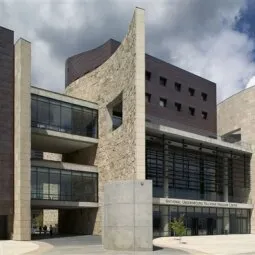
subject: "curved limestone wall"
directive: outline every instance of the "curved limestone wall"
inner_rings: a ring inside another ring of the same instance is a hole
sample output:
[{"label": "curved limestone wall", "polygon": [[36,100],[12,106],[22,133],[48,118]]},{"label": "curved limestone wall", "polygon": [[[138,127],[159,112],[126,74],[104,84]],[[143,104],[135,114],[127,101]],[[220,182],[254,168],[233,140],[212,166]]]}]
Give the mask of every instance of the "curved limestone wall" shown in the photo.
[{"label": "curved limestone wall", "polygon": [[[96,69],[70,84],[66,89],[66,94],[79,98],[97,103],[99,107],[98,115],[99,113],[98,121],[99,127],[98,132],[99,140],[94,163],[98,166],[99,174],[99,208],[94,233],[97,234],[101,232],[102,216],[103,194],[104,184],[111,181],[130,180],[145,180],[145,46],[144,23],[144,10],[136,8],[134,15],[127,34],[121,44],[112,56],[104,63]],[[123,114],[122,125],[113,132],[110,109],[112,104],[121,97]]]}]

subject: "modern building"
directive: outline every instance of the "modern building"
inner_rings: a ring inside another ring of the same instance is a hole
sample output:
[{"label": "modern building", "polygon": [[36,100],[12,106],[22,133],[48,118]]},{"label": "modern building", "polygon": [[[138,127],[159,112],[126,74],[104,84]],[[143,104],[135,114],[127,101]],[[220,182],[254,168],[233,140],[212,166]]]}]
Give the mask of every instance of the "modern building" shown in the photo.
[{"label": "modern building", "polygon": [[[22,38],[13,44],[13,31],[0,27],[0,61],[1,99],[0,124],[2,148],[0,154],[1,173],[0,178],[0,236],[17,240],[30,240],[34,217],[43,212],[44,221],[57,222],[59,233],[101,235],[105,248],[123,250],[151,250],[153,237],[173,235],[168,223],[181,216],[185,219],[186,235],[213,235],[243,233],[250,233],[254,230],[253,207],[252,201],[254,194],[251,184],[252,176],[252,123],[252,101],[247,101],[244,96],[230,98],[219,105],[217,122],[216,84],[149,55],[145,54],[144,10],[136,8],[126,36],[121,43],[111,39],[98,48],[70,57],[66,62],[66,77],[65,92],[62,94],[33,87],[31,83],[31,44]],[[249,95],[252,99],[252,88]]]}]

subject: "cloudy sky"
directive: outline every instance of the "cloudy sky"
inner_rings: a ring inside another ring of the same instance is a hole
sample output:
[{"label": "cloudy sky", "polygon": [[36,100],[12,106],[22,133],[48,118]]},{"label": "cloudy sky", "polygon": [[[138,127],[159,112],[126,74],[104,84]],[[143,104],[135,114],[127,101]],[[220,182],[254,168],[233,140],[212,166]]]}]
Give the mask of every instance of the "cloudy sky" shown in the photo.
[{"label": "cloudy sky", "polygon": [[147,53],[171,63],[217,83],[218,102],[248,86],[255,85],[255,19],[252,15],[255,11],[255,1],[251,0],[138,0],[18,0],[0,0],[0,25],[15,31],[15,41],[20,37],[29,40],[32,44],[32,85],[61,92],[64,90],[64,65],[67,57],[98,46],[111,38],[121,41],[126,33],[135,5],[144,8],[146,12],[146,49]]}]

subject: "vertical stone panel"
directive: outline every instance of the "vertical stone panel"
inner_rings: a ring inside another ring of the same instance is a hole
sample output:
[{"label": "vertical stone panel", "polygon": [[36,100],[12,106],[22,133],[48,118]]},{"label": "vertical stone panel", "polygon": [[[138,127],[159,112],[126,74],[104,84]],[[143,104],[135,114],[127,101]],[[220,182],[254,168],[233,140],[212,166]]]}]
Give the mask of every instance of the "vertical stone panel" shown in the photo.
[{"label": "vertical stone panel", "polygon": [[31,76],[31,47],[30,43],[20,38],[15,45],[15,127],[14,142],[15,146],[14,187],[14,229],[13,240],[31,240],[31,191],[30,185],[31,179],[31,166],[30,162],[31,150],[31,96],[30,92]]},{"label": "vertical stone panel", "polygon": [[[98,117],[99,125],[99,140],[95,158],[95,163],[98,167],[99,173],[99,206],[94,234],[100,234],[100,227],[102,218],[103,210],[102,206],[103,202],[103,195],[104,184],[113,180],[126,180],[145,179],[145,76],[145,46],[144,23],[144,10],[136,8],[127,34],[119,47],[109,59],[96,69],[80,78],[69,85],[66,89],[66,94],[71,96],[98,103],[99,107]],[[122,93],[123,105],[123,123],[120,127],[113,131],[109,130],[110,124],[109,112],[107,106]],[[82,153],[78,154],[82,157]]]},{"label": "vertical stone panel", "polygon": [[[14,48],[13,41],[14,35],[13,31],[0,27],[0,144],[1,142],[0,151],[0,216],[5,215],[10,219],[12,219],[13,209],[13,194],[14,158],[14,149],[13,145],[14,127]],[[12,229],[12,221],[8,220],[8,229],[4,229],[4,236],[0,235],[0,239],[11,235]],[[7,225],[7,222],[3,223]],[[2,217],[6,219],[7,217]]]},{"label": "vertical stone panel", "polygon": [[[217,105],[217,111],[218,135],[222,135],[240,128],[241,130],[241,143],[243,146],[247,146],[247,148],[250,144],[254,152],[255,136],[254,130],[255,124],[255,96],[255,87],[251,87],[240,92],[236,94]],[[253,152],[250,164],[251,184],[251,189],[250,194],[245,194],[247,193],[240,189],[235,189],[234,193],[242,196],[251,198],[253,205],[255,200],[255,163],[254,154]],[[251,222],[251,233],[255,233],[255,213],[252,209]],[[236,181],[234,175],[234,184]]]}]

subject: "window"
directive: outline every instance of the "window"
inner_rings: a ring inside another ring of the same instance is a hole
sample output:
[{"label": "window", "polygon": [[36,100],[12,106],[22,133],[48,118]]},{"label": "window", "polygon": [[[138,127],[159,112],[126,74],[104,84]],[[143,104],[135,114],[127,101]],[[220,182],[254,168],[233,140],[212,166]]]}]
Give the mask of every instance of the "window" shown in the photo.
[{"label": "window", "polygon": [[175,90],[180,92],[181,90],[181,84],[176,82],[175,83]]},{"label": "window", "polygon": [[182,105],[179,103],[175,102],[175,106],[176,110],[180,112],[181,110]]},{"label": "window", "polygon": [[147,93],[145,94],[146,98],[146,102],[149,103],[150,103],[151,99],[151,94]]},{"label": "window", "polygon": [[191,107],[189,107],[189,109],[190,115],[194,116],[195,114],[195,108]]},{"label": "window", "polygon": [[123,97],[122,92],[120,95],[116,97],[113,101],[109,103],[107,107],[110,119],[109,120],[109,125],[110,131],[113,131],[121,126],[123,121]]},{"label": "window", "polygon": [[207,101],[207,94],[203,92],[201,94],[203,101]]},{"label": "window", "polygon": [[203,119],[207,119],[207,117],[208,113],[204,111],[202,111],[202,117]]},{"label": "window", "polygon": [[162,77],[160,77],[160,85],[165,86],[166,86],[167,80],[166,78]]},{"label": "window", "polygon": [[160,102],[159,103],[161,107],[166,107],[167,103],[167,99],[163,98],[160,98]]},{"label": "window", "polygon": [[189,92],[190,96],[194,96],[195,92],[195,89],[191,88],[189,88]]},{"label": "window", "polygon": [[147,71],[145,73],[146,80],[149,81],[150,81],[151,77],[151,72]]},{"label": "window", "polygon": [[121,102],[113,107],[112,116],[113,126],[113,130],[117,129],[118,127],[122,125],[122,100]]}]

